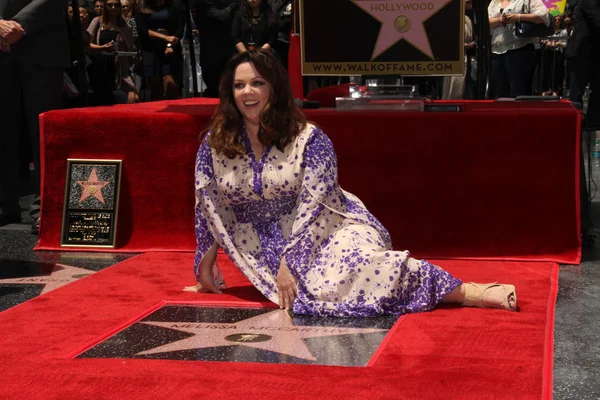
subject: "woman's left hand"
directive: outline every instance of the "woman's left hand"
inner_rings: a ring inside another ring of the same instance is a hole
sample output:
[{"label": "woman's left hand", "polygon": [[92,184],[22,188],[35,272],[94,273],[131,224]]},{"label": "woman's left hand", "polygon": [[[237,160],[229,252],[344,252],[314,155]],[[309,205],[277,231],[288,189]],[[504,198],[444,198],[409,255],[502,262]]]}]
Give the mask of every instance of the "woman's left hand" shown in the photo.
[{"label": "woman's left hand", "polygon": [[283,259],[281,262],[279,271],[277,277],[277,283],[279,303],[280,308],[288,310],[292,308],[294,300],[297,294],[297,284],[295,279],[287,267]]},{"label": "woman's left hand", "polygon": [[167,47],[164,53],[165,56],[169,56],[173,54],[174,52],[173,48],[171,47]]},{"label": "woman's left hand", "polygon": [[505,14],[504,16],[503,14],[502,22],[506,24],[516,23],[516,22],[520,21],[520,15],[518,14]]}]

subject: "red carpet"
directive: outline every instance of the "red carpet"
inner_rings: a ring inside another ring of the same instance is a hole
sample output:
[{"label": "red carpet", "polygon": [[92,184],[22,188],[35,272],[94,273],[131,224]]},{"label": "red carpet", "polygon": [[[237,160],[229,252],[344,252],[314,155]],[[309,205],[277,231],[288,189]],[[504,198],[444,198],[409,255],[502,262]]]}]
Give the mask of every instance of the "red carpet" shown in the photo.
[{"label": "red carpet", "polygon": [[[581,244],[579,226],[579,113],[568,103],[543,104],[464,102],[465,113],[443,113],[338,112],[332,109],[306,110],[307,117],[322,127],[334,144],[338,157],[340,183],[343,188],[357,195],[387,228],[397,249],[408,249],[418,258],[466,258],[551,261],[565,263],[579,263]],[[181,101],[149,103],[126,106],[49,112],[42,116],[42,210],[38,250],[58,250],[64,199],[67,158],[123,159],[123,174],[118,226],[118,251],[192,251],[195,247],[193,228],[193,171],[198,135],[212,114],[215,102],[203,99],[190,99]]]},{"label": "red carpet", "polygon": [[195,294],[182,291],[183,286],[192,283],[192,253],[153,253],[139,256],[0,313],[0,346],[1,372],[0,398],[19,399],[112,399],[121,398],[200,399],[341,399],[390,398],[446,399],[457,398],[482,399],[550,399],[552,390],[553,319],[557,285],[558,268],[556,264],[539,262],[477,262],[457,260],[438,262],[463,280],[512,282],[517,286],[521,311],[517,313],[482,309],[443,307],[429,313],[408,316],[404,318],[372,367],[362,368],[324,367],[287,365],[115,359],[70,359],[71,355],[162,301],[235,301],[254,302],[264,300],[230,264],[222,267],[230,287],[224,295]]}]

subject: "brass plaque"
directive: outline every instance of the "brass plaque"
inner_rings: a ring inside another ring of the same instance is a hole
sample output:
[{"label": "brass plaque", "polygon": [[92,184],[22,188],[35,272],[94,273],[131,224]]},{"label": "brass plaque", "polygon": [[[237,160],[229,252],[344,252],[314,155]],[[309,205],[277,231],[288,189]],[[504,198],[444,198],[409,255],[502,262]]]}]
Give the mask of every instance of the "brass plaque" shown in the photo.
[{"label": "brass plaque", "polygon": [[122,161],[118,160],[68,159],[61,241],[60,245],[66,247],[100,247],[115,248],[116,241],[118,209]]}]

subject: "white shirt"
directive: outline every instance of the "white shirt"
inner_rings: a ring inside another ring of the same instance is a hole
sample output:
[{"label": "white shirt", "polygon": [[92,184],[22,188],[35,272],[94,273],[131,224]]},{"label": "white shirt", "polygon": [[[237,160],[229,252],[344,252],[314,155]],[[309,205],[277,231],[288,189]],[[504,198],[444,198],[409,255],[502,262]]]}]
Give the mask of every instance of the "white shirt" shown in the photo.
[{"label": "white shirt", "polygon": [[[536,42],[537,38],[517,37],[515,34],[515,23],[506,25],[500,24],[491,30],[491,39],[492,53],[497,54],[503,54],[510,50],[517,49]],[[548,10],[544,5],[541,0],[530,0],[531,9],[529,12],[529,0],[512,0],[506,8],[501,13],[500,0],[492,0],[488,7],[488,14],[489,18],[498,17],[502,14],[523,14],[534,13],[543,19],[545,25],[549,27],[550,21]]]}]

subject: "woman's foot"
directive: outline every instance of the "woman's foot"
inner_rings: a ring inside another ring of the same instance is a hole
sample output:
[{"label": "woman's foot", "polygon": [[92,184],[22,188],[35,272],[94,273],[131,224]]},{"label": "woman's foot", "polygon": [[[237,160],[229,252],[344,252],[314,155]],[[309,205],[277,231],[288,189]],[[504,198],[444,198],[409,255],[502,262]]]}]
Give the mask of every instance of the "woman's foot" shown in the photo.
[{"label": "woman's foot", "polygon": [[507,285],[494,283],[490,284],[484,284],[466,283],[464,286],[465,297],[463,303],[464,306],[471,306],[487,308],[499,308],[507,310],[516,311],[517,309],[517,297],[514,285]]}]

